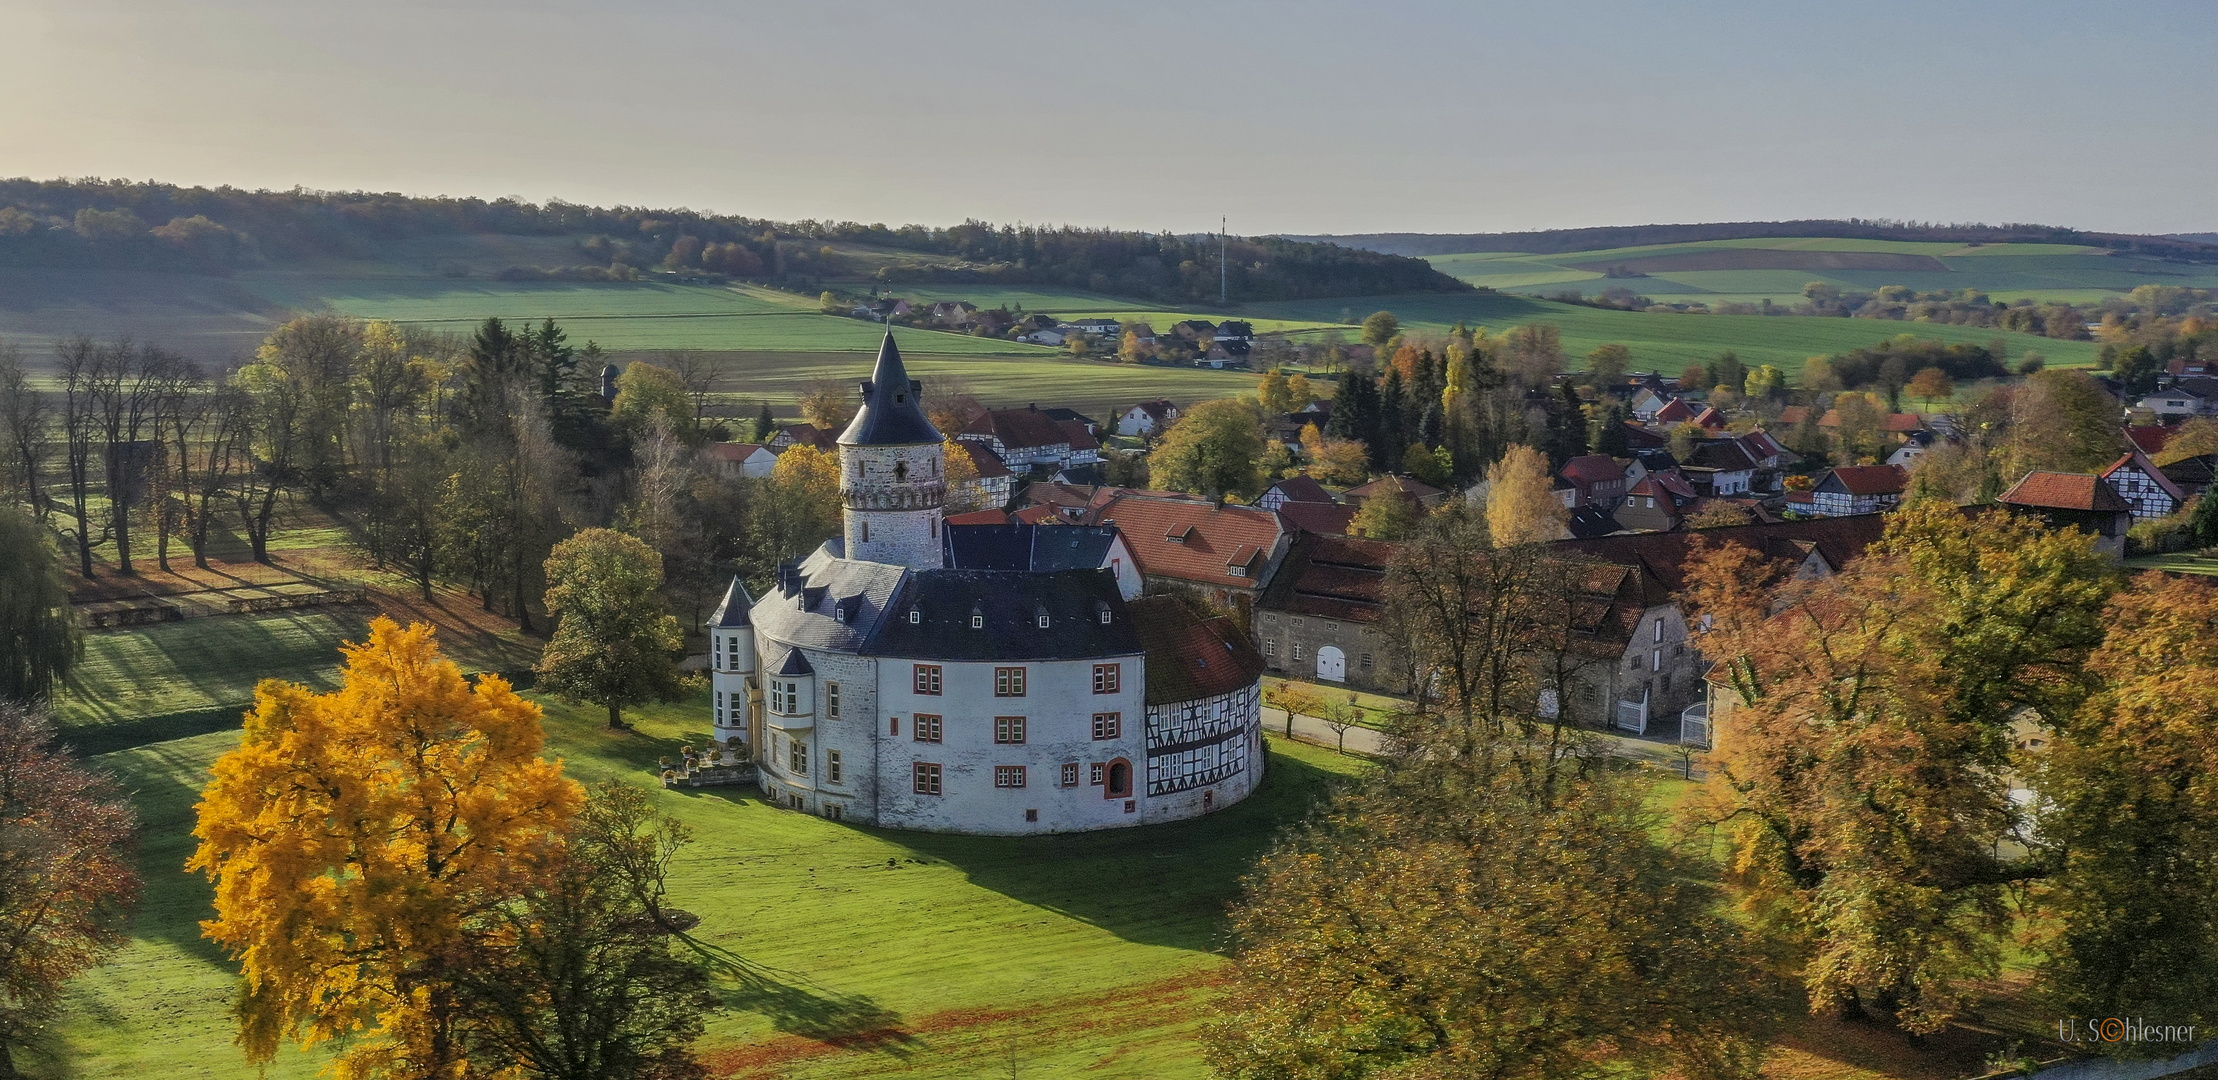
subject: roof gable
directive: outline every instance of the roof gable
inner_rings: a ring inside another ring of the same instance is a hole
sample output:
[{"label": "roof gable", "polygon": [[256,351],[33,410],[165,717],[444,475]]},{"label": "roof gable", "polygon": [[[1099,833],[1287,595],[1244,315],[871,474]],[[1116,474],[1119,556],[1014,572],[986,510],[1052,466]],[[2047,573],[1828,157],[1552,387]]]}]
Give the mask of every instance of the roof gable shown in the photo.
[{"label": "roof gable", "polygon": [[2070,510],[2105,513],[2130,513],[2131,505],[2103,479],[2095,475],[2052,472],[2035,470],[2029,473],[1999,498],[2000,503],[2034,509]]}]

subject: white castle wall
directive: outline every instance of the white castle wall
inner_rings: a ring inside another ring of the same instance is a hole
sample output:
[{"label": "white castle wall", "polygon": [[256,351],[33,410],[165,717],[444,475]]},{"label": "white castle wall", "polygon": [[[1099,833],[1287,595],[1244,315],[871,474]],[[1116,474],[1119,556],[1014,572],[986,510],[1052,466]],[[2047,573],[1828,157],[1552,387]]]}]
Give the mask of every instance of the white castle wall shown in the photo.
[{"label": "white castle wall", "polygon": [[[719,745],[729,746],[728,740],[737,736],[744,746],[748,741],[747,692],[746,683],[757,667],[757,653],[751,626],[710,631],[711,711],[713,735]],[[733,663],[731,645],[736,640],[738,663]]]},{"label": "white castle wall", "polygon": [[[1144,819],[1144,681],[1141,656],[1102,660],[1027,663],[1027,694],[1021,698],[996,698],[993,692],[994,667],[1020,665],[984,663],[942,664],[943,693],[936,697],[914,693],[912,663],[888,659],[880,662],[880,701],[884,709],[874,733],[879,742],[880,824],[900,828],[994,834],[1044,833],[1136,825]],[[1106,786],[1090,783],[1093,764],[1128,763],[1133,778],[1131,798],[1106,799]],[[995,716],[1025,716],[1028,740],[1022,745],[995,744]],[[912,767],[920,761],[942,766],[942,795],[915,794]],[[1118,663],[1121,683],[1115,694],[1092,693],[1093,664]],[[920,712],[942,716],[942,742],[916,742],[913,718]],[[1115,739],[1094,741],[1091,720],[1096,712],[1120,714],[1122,735]],[[1025,766],[1025,788],[996,788],[994,766]],[[1079,766],[1076,785],[1061,784],[1061,767],[1068,762]],[[1026,810],[1037,810],[1037,820],[1027,820]],[[891,734],[895,718],[900,721],[899,735]]]}]

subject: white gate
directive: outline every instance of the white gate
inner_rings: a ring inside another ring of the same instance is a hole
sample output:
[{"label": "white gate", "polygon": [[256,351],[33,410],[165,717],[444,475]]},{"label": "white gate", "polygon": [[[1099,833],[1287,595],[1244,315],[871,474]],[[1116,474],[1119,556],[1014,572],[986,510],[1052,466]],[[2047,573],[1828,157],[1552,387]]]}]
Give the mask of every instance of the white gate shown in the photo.
[{"label": "white gate", "polygon": [[1338,683],[1345,682],[1345,654],[1338,646],[1326,645],[1318,649],[1316,659],[1317,676],[1320,680]]}]

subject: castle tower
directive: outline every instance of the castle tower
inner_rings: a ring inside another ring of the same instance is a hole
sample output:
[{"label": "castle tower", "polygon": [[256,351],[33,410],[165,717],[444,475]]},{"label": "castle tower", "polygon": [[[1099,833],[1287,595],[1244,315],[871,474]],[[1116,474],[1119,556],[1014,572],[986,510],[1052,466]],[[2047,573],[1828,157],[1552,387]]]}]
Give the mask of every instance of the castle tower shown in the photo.
[{"label": "castle tower", "polygon": [[749,686],[756,671],[757,656],[750,611],[755,602],[736,575],[723,599],[706,623],[710,652],[709,657],[714,706],[713,723],[714,736],[720,745],[737,736],[750,749],[754,744]]},{"label": "castle tower", "polygon": [[921,408],[920,383],[910,380],[889,329],[882,343],[871,380],[861,383],[861,410],[837,441],[841,449],[841,480],[846,558],[923,569],[945,566],[940,531],[946,490],[943,439]]}]

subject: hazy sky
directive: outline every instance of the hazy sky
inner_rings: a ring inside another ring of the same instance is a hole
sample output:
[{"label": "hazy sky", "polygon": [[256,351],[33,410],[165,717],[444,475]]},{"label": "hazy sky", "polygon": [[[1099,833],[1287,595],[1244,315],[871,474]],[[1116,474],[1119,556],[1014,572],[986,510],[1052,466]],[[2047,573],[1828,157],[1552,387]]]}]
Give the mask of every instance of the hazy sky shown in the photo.
[{"label": "hazy sky", "polygon": [[1860,216],[1952,221],[2032,221],[2120,231],[2218,231],[2218,34],[2206,3],[1924,3],[1210,2],[647,0],[584,2],[228,0],[0,0],[0,28],[11,41],[0,74],[0,175],[130,176],[187,183],[381,190],[689,207],[767,217],[946,223],[967,218],[1200,230],[1229,214],[1234,233],[1495,230],[1661,222]]}]

